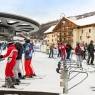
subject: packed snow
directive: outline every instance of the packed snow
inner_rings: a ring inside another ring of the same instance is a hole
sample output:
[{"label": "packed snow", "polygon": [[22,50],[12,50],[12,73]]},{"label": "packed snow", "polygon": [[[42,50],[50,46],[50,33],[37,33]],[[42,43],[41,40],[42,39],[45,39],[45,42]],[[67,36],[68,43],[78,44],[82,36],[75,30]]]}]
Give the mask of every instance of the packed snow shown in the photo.
[{"label": "packed snow", "polygon": [[[56,57],[54,58],[48,58],[48,54],[39,52],[34,52],[33,57],[32,63],[34,70],[36,73],[38,77],[34,78],[32,78],[21,80],[22,84],[21,84],[18,86],[15,87],[19,88],[15,90],[30,91],[35,91],[50,92],[62,94],[63,92],[63,87],[60,86],[60,74],[56,73],[56,69],[58,62],[61,59]],[[84,95],[82,94],[89,95],[95,95],[94,91],[92,90],[95,90],[95,66],[87,65],[85,59],[82,64],[83,66],[83,68],[72,68],[71,66],[70,71],[71,71],[69,76],[68,83],[68,91],[67,95]],[[1,60],[0,63],[0,73],[1,71],[0,76],[1,76],[0,79],[0,85],[4,84],[4,70],[6,63],[6,58],[5,60]],[[24,75],[24,67],[21,63],[20,67],[21,65],[22,72]],[[77,56],[73,55],[74,64],[76,61],[76,57]],[[2,88],[0,87],[1,90],[6,88]],[[68,64],[70,64],[69,62]],[[64,93],[63,95],[65,95]],[[22,61],[23,63],[23,60]]]}]

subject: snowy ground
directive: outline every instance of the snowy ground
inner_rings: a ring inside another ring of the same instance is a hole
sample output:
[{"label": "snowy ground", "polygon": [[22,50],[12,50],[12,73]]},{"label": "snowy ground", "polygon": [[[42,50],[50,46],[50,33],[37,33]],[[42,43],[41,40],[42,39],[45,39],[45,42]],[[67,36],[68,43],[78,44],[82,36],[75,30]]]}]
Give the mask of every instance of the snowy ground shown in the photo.
[{"label": "snowy ground", "polygon": [[[55,61],[59,59],[50,59],[49,60],[48,55],[44,54],[46,53],[35,52],[33,56],[33,64],[34,70],[36,73],[38,77],[29,79],[21,80],[22,84],[18,86],[15,86],[19,89],[17,90],[30,91],[39,91],[48,92],[52,92],[59,93],[61,91],[59,81],[59,74],[56,73],[56,71],[57,61]],[[1,76],[0,79],[0,85],[4,84],[4,69],[6,64],[5,63],[4,65],[5,61],[1,61],[0,64],[0,73],[1,71],[0,76]],[[22,64],[21,65],[22,71],[24,71]],[[0,89],[4,89],[6,90],[5,88],[1,88],[0,86]]]},{"label": "snowy ground", "polygon": [[[30,91],[40,91],[47,92],[62,93],[63,88],[61,87],[60,86],[60,76],[56,71],[57,64],[59,60],[58,58],[48,58],[48,55],[44,53],[36,52],[35,52],[33,56],[33,66],[35,71],[38,76],[37,78],[34,78],[22,80],[20,81],[23,83],[18,86],[15,86],[19,89],[17,90]],[[95,66],[90,66],[86,65],[86,61],[83,61],[83,69],[77,68],[71,68],[70,71],[72,71],[69,77],[68,84],[68,90],[69,88],[67,95],[84,95],[82,94],[89,95],[95,95],[95,91],[92,90],[95,90]],[[2,61],[0,63],[0,85],[2,85],[4,80],[4,69],[6,64],[3,64],[6,62]],[[22,72],[24,72],[23,67],[21,64]],[[0,88],[1,89],[7,90],[4,88]],[[74,59],[76,59],[74,55],[73,58]],[[76,71],[78,72],[75,72]],[[43,79],[40,79],[41,78]]]}]

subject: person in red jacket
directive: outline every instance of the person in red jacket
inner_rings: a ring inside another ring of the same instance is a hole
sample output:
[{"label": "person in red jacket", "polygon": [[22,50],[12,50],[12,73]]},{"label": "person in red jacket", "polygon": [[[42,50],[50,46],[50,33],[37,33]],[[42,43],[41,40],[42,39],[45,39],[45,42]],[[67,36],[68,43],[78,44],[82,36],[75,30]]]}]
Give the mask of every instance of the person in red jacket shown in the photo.
[{"label": "person in red jacket", "polygon": [[78,67],[82,67],[82,50],[80,46],[80,42],[79,44],[78,42],[75,48],[75,52],[77,59],[77,63]]},{"label": "person in red jacket", "polygon": [[60,47],[61,55],[61,59],[63,62],[66,58],[66,47],[64,43],[61,43],[61,49]]},{"label": "person in red jacket", "polygon": [[0,58],[6,58],[7,56],[7,62],[5,70],[5,85],[4,83],[3,87],[11,88],[14,88],[14,83],[13,82],[14,76],[13,69],[16,63],[16,59],[18,54],[18,52],[15,46],[11,41],[10,43],[8,43],[7,47],[7,51],[5,55],[0,55]]},{"label": "person in red jacket", "polygon": [[61,43],[60,44],[60,48],[59,46],[60,51],[60,55],[61,59],[58,63],[58,68],[56,68],[57,73],[60,73],[61,65],[61,63],[64,63],[62,62],[66,60],[66,46],[63,42]]}]

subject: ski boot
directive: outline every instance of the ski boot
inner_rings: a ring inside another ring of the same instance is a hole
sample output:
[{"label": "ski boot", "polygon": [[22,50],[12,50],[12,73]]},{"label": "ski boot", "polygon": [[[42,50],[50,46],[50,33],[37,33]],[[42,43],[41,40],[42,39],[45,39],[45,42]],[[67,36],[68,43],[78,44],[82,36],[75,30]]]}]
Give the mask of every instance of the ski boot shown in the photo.
[{"label": "ski boot", "polygon": [[3,87],[8,88],[15,88],[13,81],[12,83],[12,78],[8,77],[9,78],[5,78],[5,84],[1,86]]},{"label": "ski boot", "polygon": [[19,79],[25,79],[25,77],[21,75],[23,74],[19,73],[18,74]]},{"label": "ski boot", "polygon": [[20,80],[18,79],[12,78],[12,81],[14,85],[19,85],[20,84]]}]

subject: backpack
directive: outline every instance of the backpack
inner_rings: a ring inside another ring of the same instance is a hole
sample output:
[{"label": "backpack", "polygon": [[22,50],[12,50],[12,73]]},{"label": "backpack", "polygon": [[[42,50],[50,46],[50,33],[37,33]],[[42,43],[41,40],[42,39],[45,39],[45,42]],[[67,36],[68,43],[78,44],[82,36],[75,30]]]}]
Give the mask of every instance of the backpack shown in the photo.
[{"label": "backpack", "polygon": [[25,58],[26,59],[31,59],[32,57],[32,53],[33,49],[31,44],[29,43],[27,43],[24,48]]}]

